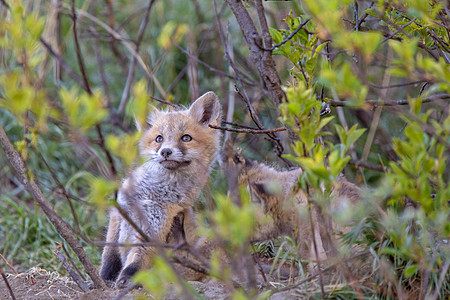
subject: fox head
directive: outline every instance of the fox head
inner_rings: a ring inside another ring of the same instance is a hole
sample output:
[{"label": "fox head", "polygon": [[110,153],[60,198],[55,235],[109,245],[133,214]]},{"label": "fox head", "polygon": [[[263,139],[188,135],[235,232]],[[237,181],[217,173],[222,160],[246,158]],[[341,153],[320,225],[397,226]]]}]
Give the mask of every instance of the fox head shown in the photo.
[{"label": "fox head", "polygon": [[219,100],[217,96],[214,92],[207,92],[196,100],[187,110],[169,111],[154,110],[148,116],[145,124],[139,124],[138,129],[142,131],[142,137],[139,144],[140,154],[157,168],[170,171],[184,170],[201,171],[203,170],[207,172],[219,149],[220,135],[220,131],[209,127],[209,125],[219,125],[221,120],[221,108]]}]

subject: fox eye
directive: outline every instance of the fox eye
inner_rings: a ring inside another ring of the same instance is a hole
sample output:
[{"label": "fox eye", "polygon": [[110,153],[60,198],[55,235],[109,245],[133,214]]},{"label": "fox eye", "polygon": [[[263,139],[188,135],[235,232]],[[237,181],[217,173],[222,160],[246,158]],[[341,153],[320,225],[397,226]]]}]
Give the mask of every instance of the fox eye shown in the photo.
[{"label": "fox eye", "polygon": [[163,139],[164,138],[160,135],[158,135],[155,140],[157,143],[162,143]]},{"label": "fox eye", "polygon": [[182,136],[181,139],[183,142],[189,142],[193,139],[192,138],[190,135],[186,134]]}]

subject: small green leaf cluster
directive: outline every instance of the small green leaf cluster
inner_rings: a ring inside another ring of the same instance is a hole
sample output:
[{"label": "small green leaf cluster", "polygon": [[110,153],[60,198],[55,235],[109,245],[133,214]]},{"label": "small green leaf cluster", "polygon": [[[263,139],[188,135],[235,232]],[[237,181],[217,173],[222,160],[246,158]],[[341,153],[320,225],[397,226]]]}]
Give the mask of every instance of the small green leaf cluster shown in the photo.
[{"label": "small green leaf cluster", "polygon": [[84,133],[85,133],[90,129],[101,121],[108,115],[108,111],[104,108],[105,104],[101,94],[99,91],[95,92],[91,95],[86,92],[80,92],[75,88],[70,89],[72,90],[60,89],[59,94],[62,106],[71,126],[75,129],[78,129]]},{"label": "small green leaf cluster", "polygon": [[[227,196],[220,194],[215,195],[214,199],[216,204],[216,209],[208,213],[207,218],[214,226],[202,226],[199,230],[200,234],[214,240],[216,239],[222,243],[226,249],[232,253],[237,250],[242,248],[252,235],[256,225],[255,220],[255,216],[256,210],[254,206],[251,202],[248,194],[245,189],[241,189],[241,205],[238,205],[232,201]],[[206,224],[205,222],[201,222],[202,224]]]},{"label": "small green leaf cluster", "polygon": [[[138,273],[133,277],[133,281],[138,284],[141,284],[143,287],[152,292],[152,296],[156,299],[162,299],[169,292],[171,284],[172,283],[176,282],[177,278],[175,273],[171,266],[161,257],[158,256],[153,259],[153,266],[150,270],[142,271]],[[172,285],[179,295],[184,295],[180,285]]]},{"label": "small green leaf cluster", "polygon": [[286,157],[300,164],[304,172],[301,177],[300,182],[301,188],[308,191],[308,187],[319,188],[324,184],[329,193],[331,190],[332,183],[336,181],[350,159],[350,156],[346,154],[349,149],[364,132],[364,129],[356,129],[356,125],[347,131],[339,125],[335,125],[341,143],[336,145],[329,143],[317,143],[318,139],[325,135],[331,134],[331,132],[322,130],[334,117],[321,117],[321,102],[317,101],[313,90],[306,88],[302,81],[298,85],[284,88],[289,102],[280,105],[280,111],[282,114],[282,121],[291,128],[295,132],[299,139],[294,143],[293,147],[294,155],[286,155]]}]

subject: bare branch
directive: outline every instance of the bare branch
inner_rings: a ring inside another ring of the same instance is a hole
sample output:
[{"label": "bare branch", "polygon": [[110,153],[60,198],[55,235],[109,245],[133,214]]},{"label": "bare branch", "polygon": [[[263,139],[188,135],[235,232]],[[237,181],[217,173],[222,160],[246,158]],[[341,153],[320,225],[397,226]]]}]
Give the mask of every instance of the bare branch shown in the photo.
[{"label": "bare branch", "polygon": [[82,55],[79,43],[77,31],[77,17],[75,11],[75,0],[72,0],[71,6],[72,18],[73,21],[72,26],[74,38],[76,54],[78,63],[82,76],[83,82],[87,92],[92,95],[92,90],[91,90],[89,82],[85,69],[84,60],[82,59]]},{"label": "bare branch", "polygon": [[3,270],[0,266],[0,272],[3,279],[6,285],[12,299],[13,300],[15,300],[16,299],[14,294],[9,283],[7,278],[3,271]]},{"label": "bare branch", "polygon": [[354,160],[352,159],[348,162],[356,167],[362,167],[376,171],[383,172],[385,172],[389,169],[386,167],[382,166],[370,163],[370,162],[359,160]]},{"label": "bare branch", "polygon": [[178,105],[167,101],[150,95],[150,98],[164,104],[177,108],[181,108],[182,107]]},{"label": "bare branch", "polygon": [[71,256],[65,246],[63,242],[60,243],[60,244],[66,255],[69,260],[70,263],[75,270],[80,276],[83,280],[84,281],[86,281],[86,279],[83,275],[79,270],[73,260]]},{"label": "bare branch", "polygon": [[[227,73],[217,69],[211,66],[205,62],[201,60],[196,56],[193,55],[184,49],[179,45],[175,43],[171,43],[190,58],[203,65],[209,69],[211,71],[228,78],[236,80],[238,78],[236,77],[231,75]],[[254,83],[242,80],[248,85],[254,85]]]},{"label": "bare branch", "polygon": [[[112,107],[111,98],[109,92],[109,88],[107,83],[103,60],[100,51],[98,36],[95,36],[93,45],[94,51],[97,61],[103,87],[104,93],[106,97],[108,105],[108,108],[112,114]],[[94,0],[91,4],[91,13],[94,14],[95,8],[95,2]],[[97,33],[94,22],[92,22],[91,30],[95,33]]]},{"label": "bare branch", "polygon": [[255,130],[251,129],[240,129],[225,127],[217,126],[213,125],[209,125],[210,128],[212,128],[227,131],[241,133],[261,134],[273,133],[288,130],[285,127],[272,129],[267,130],[259,129]]},{"label": "bare branch", "polygon": [[392,38],[398,34],[399,33],[403,31],[403,29],[407,27],[413,23],[416,19],[417,18],[414,18],[407,23],[396,30],[395,32],[388,36],[383,39],[381,43],[383,43],[388,40]]},{"label": "bare branch", "polygon": [[[386,101],[378,100],[366,100],[366,104],[373,106],[391,106],[408,105],[409,101],[406,99],[399,99],[397,100],[390,100]],[[438,100],[445,100],[450,99],[450,94],[436,94],[423,98],[422,99],[422,103],[426,103]],[[325,99],[325,101],[330,103],[330,105],[335,107],[342,106],[349,106],[349,103],[347,101],[333,100],[329,99]]]},{"label": "bare branch", "polygon": [[[133,80],[135,68],[137,61],[137,57],[133,56],[128,72],[126,83],[123,91],[122,96],[117,112],[118,116],[122,114],[125,108],[125,106],[129,98],[130,88],[131,88],[131,84]],[[149,22],[149,18],[151,9],[155,1],[156,0],[150,0],[147,7],[145,16],[140,25],[138,35],[138,39],[136,43],[135,52],[139,54],[139,49],[142,42],[145,31]]]},{"label": "bare branch", "polygon": [[386,89],[402,87],[406,86],[413,85],[425,82],[427,83],[430,81],[422,80],[417,80],[417,81],[402,83],[397,84],[385,85],[380,86],[370,83],[369,84],[370,87],[378,89]]},{"label": "bare branch", "polygon": [[59,248],[54,248],[53,252],[58,260],[59,260],[70,275],[81,289],[85,292],[86,292],[90,289],[89,288],[85,282],[82,279],[71,267],[67,262],[65,258],[58,249]]},{"label": "bare branch", "polygon": [[65,61],[61,56],[57,54],[47,42],[46,42],[41,36],[40,41],[42,44],[47,50],[61,65],[66,72],[85,90],[88,90],[80,76],[76,74]]},{"label": "bare branch", "polygon": [[15,274],[19,274],[18,273],[12,265],[8,262],[4,256],[0,253],[0,257],[8,266]]}]

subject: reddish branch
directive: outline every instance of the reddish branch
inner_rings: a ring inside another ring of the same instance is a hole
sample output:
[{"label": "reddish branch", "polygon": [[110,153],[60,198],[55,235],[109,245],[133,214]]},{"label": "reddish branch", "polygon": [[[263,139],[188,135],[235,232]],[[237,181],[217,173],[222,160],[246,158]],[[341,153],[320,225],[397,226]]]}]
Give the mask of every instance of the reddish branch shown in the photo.
[{"label": "reddish branch", "polygon": [[[401,99],[397,100],[391,100],[387,101],[377,100],[366,100],[366,102],[364,103],[374,106],[389,106],[408,105],[409,103],[410,102],[406,99]],[[426,103],[438,100],[445,100],[450,99],[450,94],[435,94],[421,99],[422,103]],[[346,101],[334,100],[329,99],[328,101],[330,105],[335,107],[342,106],[348,106],[350,102]]]},{"label": "reddish branch", "polygon": [[0,253],[0,257],[8,266],[15,274],[19,274],[18,273],[11,264],[7,261],[5,257]]},{"label": "reddish branch", "polygon": [[1,125],[0,126],[0,141],[5,152],[7,158],[16,174],[16,177],[39,205],[47,216],[50,221],[58,232],[71,247],[77,256],[92,280],[96,288],[106,288],[105,284],[99,275],[95,267],[92,263],[78,240],[71,231],[71,226],[58,215],[35,182],[29,178],[30,174],[26,167],[24,162],[19,153],[14,148]]}]

